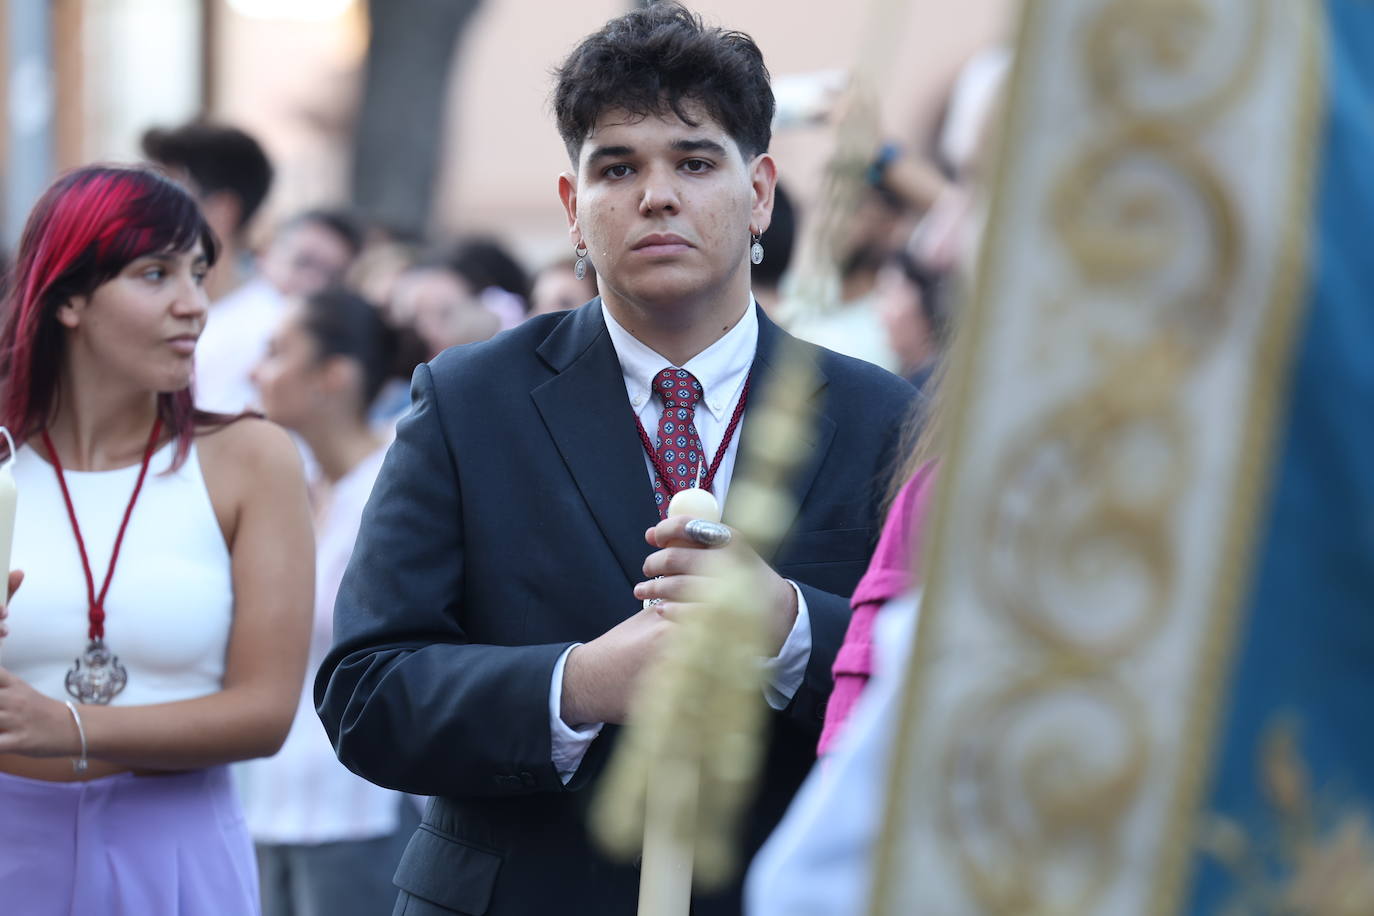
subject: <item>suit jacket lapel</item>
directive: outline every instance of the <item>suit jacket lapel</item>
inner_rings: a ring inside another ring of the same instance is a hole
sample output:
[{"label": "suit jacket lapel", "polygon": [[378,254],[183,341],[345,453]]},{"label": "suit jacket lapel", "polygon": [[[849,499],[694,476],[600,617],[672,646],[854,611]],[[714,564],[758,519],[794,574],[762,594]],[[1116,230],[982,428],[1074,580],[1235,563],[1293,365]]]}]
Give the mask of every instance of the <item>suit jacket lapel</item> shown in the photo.
[{"label": "suit jacket lapel", "polygon": [[[803,450],[805,456],[792,481],[792,489],[797,507],[787,521],[786,530],[790,530],[802,505],[815,482],[820,468],[832,444],[836,429],[834,421],[825,414],[824,396],[827,380],[816,358],[819,354],[814,346],[802,343],[802,351],[812,358],[817,373],[811,402],[817,406],[816,420],[795,447]],[[772,322],[762,310],[758,308],[759,334],[751,384],[750,403],[740,430],[741,441],[739,454],[742,458],[752,446],[756,425],[749,423],[749,412],[766,400],[768,388],[773,380],[773,365],[779,344],[785,339],[794,343],[798,342]],[[731,502],[728,497],[723,520],[731,521]],[[741,464],[736,463],[735,476],[743,470]]]},{"label": "suit jacket lapel", "polygon": [[658,521],[652,490],[619,363],[602,318],[599,298],[577,310],[557,325],[536,351],[558,374],[532,391],[532,397],[544,422],[593,517],[630,583],[641,581],[643,560],[648,551],[643,532]]}]

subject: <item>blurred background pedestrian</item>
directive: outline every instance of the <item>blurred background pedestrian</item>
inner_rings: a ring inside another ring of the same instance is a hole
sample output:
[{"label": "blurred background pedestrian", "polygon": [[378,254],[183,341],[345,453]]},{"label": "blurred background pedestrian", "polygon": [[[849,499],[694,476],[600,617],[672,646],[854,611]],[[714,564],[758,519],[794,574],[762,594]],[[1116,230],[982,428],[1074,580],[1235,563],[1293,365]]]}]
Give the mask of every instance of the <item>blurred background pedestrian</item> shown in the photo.
[{"label": "blurred background pedestrian", "polygon": [[[317,472],[310,489],[316,542],[314,615],[310,641],[309,670],[316,670],[332,642],[334,603],[338,585],[354,545],[363,510],[390,440],[369,421],[370,408],[386,381],[399,375],[407,378],[414,364],[404,364],[402,343],[374,306],[350,291],[334,288],[316,292],[286,308],[253,375],[266,417],[300,436],[314,456]],[[351,773],[338,761],[315,713],[310,683],[300,693],[290,734],[278,755],[240,766],[238,772],[249,829],[256,843],[265,916],[366,915],[386,912],[396,897],[391,877],[419,814],[407,796],[374,785]]]}]

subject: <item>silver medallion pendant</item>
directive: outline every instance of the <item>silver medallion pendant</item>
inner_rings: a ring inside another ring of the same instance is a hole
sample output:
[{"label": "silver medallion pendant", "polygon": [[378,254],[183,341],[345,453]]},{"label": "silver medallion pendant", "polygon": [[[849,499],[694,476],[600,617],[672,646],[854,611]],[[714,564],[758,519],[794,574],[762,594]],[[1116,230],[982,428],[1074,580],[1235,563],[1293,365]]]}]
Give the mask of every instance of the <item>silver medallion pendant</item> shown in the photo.
[{"label": "silver medallion pendant", "polygon": [[92,639],[82,657],[77,659],[66,675],[65,684],[68,693],[83,704],[107,705],[127,685],[127,671],[100,639]]}]

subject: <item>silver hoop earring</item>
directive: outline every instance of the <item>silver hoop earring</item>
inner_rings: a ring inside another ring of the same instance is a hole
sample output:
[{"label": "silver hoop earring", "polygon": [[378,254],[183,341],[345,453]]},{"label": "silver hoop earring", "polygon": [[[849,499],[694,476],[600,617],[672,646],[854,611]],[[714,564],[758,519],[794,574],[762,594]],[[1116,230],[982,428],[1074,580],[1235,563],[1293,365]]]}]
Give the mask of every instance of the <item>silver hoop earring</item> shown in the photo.
[{"label": "silver hoop earring", "polygon": [[752,244],[750,250],[750,259],[753,265],[758,265],[762,263],[764,256],[764,250],[759,235],[752,235]]},{"label": "silver hoop earring", "polygon": [[574,268],[575,278],[580,281],[585,279],[587,271],[586,257],[588,251],[585,245],[580,245],[575,248],[576,261]]}]

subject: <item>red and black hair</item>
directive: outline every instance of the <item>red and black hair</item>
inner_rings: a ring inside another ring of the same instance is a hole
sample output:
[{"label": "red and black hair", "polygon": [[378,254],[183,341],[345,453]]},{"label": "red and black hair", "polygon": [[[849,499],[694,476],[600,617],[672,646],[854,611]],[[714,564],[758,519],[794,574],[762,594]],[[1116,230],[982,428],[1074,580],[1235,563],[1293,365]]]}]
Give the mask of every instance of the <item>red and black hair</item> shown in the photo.
[{"label": "red and black hair", "polygon": [[[187,252],[199,243],[211,265],[218,255],[218,246],[194,199],[181,187],[160,174],[143,168],[88,166],[66,174],[49,187],[35,205],[23,231],[0,327],[0,421],[20,443],[50,423],[66,349],[66,333],[56,318],[59,307],[74,297],[88,296],[138,258],[155,253]],[[191,388],[158,394],[158,412],[168,433],[177,440],[176,465],[184,460],[198,424],[217,417],[195,410]]]}]

